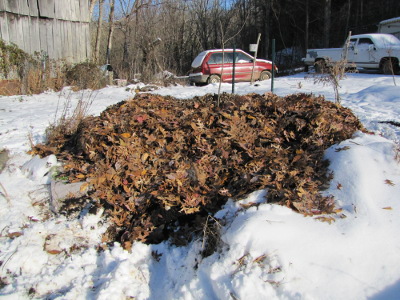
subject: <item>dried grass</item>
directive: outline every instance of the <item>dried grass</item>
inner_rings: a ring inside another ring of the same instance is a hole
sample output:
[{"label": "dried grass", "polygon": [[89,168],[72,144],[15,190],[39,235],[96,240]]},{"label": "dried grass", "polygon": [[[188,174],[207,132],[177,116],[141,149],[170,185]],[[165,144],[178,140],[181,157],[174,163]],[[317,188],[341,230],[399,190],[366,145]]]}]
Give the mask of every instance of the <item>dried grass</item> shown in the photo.
[{"label": "dried grass", "polygon": [[83,62],[68,68],[66,72],[66,81],[68,85],[76,87],[76,89],[80,90],[85,89],[90,89],[94,90],[99,89],[106,86],[109,82],[108,78],[104,74],[97,65],[87,62]]},{"label": "dried grass", "polygon": [[334,62],[328,58],[324,60],[322,59],[317,61],[315,65],[317,69],[321,71],[310,75],[311,76],[306,76],[306,79],[311,78],[314,80],[314,84],[322,83],[324,85],[330,85],[334,88],[335,100],[336,104],[341,104],[341,99],[339,91],[340,85],[340,81],[346,77],[346,73],[353,73],[357,72],[355,64],[349,64],[347,59],[349,46],[350,44],[351,32],[349,32],[340,60]]},{"label": "dried grass", "polygon": [[51,141],[58,140],[60,145],[65,142],[67,138],[73,136],[81,125],[87,114],[92,104],[94,99],[93,92],[89,93],[82,93],[81,96],[76,105],[72,110],[73,105],[72,100],[72,93],[68,94],[65,101],[61,107],[61,93],[58,99],[57,108],[54,121],[46,130],[46,140]]}]

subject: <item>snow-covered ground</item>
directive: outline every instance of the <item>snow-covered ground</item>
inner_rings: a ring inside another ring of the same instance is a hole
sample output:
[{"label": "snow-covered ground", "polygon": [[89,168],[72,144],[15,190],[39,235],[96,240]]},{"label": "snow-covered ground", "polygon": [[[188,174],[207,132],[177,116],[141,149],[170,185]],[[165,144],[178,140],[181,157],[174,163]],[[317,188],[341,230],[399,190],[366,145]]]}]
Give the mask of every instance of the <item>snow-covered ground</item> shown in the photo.
[{"label": "snow-covered ground", "polygon": [[[202,241],[196,241],[185,247],[174,247],[165,242],[158,245],[134,244],[131,252],[124,251],[118,244],[104,251],[97,251],[106,225],[101,223],[101,211],[96,215],[86,215],[79,219],[69,220],[62,216],[55,216],[48,210],[49,196],[46,173],[56,160],[33,162],[27,152],[31,143],[43,142],[46,127],[60,116],[66,103],[70,103],[70,112],[81,98],[92,102],[89,113],[97,115],[108,106],[134,96],[135,87],[123,88],[111,87],[96,91],[75,92],[65,89],[60,93],[51,92],[32,96],[0,97],[0,149],[8,149],[10,158],[0,176],[0,298],[15,299],[241,299],[400,299],[400,175],[399,154],[400,128],[381,121],[400,121],[400,79],[389,76],[368,74],[352,74],[341,82],[342,105],[352,109],[366,127],[375,134],[358,133],[352,138],[330,148],[325,152],[334,175],[329,189],[323,192],[335,197],[337,214],[333,216],[303,216],[281,206],[263,203],[266,191],[254,191],[249,197],[238,202],[229,201],[214,217],[220,220],[223,245],[220,251],[206,258],[201,257]],[[329,86],[316,85],[303,74],[276,78],[274,93],[282,96],[294,93],[312,93],[333,100],[333,89]],[[180,86],[160,89],[155,93],[183,98],[217,92],[217,84],[202,87]],[[270,92],[270,81],[251,86],[248,82],[235,85],[238,94]],[[241,205],[252,202],[264,204],[244,210]],[[231,84],[222,84],[222,91],[231,92]]]}]

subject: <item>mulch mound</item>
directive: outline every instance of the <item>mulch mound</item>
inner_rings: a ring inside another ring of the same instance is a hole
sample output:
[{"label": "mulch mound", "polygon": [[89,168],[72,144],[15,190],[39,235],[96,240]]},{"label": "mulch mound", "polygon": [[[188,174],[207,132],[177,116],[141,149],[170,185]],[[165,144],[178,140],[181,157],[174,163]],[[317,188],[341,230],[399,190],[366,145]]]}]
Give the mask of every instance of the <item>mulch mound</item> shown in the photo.
[{"label": "mulch mound", "polygon": [[201,233],[208,216],[220,209],[229,197],[237,199],[259,189],[268,189],[266,202],[285,205],[301,213],[309,214],[330,213],[333,209],[333,199],[321,195],[320,190],[329,181],[328,164],[323,158],[324,152],[330,146],[351,137],[355,131],[362,129],[362,125],[350,110],[312,95],[298,94],[282,98],[269,93],[264,95],[252,94],[243,96],[223,94],[218,108],[215,94],[183,101],[169,97],[147,94],[138,95],[133,99],[111,106],[98,117],[86,117],[73,135],[53,136],[47,144],[35,146],[34,152],[44,155],[53,153],[64,162],[64,171],[71,181],[85,181],[95,205],[105,207],[113,223],[105,236],[104,241],[120,241],[127,249],[135,239],[152,244],[170,238],[178,244],[188,241],[196,232]]}]

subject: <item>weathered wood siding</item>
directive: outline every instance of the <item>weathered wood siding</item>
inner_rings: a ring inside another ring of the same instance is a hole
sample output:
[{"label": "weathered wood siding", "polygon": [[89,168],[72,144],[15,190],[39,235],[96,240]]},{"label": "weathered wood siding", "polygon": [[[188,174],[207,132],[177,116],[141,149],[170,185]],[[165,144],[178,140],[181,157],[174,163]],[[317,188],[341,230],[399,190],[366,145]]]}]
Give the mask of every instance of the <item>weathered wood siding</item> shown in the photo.
[{"label": "weathered wood siding", "polygon": [[90,46],[89,25],[90,20],[89,11],[89,0],[0,0],[0,38],[9,43],[13,43],[29,54],[42,53],[46,54],[52,59],[64,59],[70,62],[80,62],[90,58],[91,50]]}]

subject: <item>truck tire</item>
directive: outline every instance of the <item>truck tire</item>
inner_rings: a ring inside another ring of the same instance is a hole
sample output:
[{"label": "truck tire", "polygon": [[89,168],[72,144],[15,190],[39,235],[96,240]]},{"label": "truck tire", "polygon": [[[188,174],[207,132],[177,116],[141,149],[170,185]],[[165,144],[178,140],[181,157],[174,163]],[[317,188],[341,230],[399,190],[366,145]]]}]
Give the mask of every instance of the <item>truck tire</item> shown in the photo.
[{"label": "truck tire", "polygon": [[326,64],[325,60],[321,59],[317,60],[316,60],[314,64],[314,68],[316,73],[325,73],[326,71]]},{"label": "truck tire", "polygon": [[220,76],[215,74],[212,75],[211,74],[207,80],[207,83],[210,84],[215,83],[219,83],[220,81]]},{"label": "truck tire", "polygon": [[262,71],[259,78],[259,81],[262,81],[270,79],[272,76],[272,74],[268,71]]},{"label": "truck tire", "polygon": [[399,65],[395,58],[385,58],[381,63],[381,69],[382,73],[388,75],[397,74],[399,71]]}]

